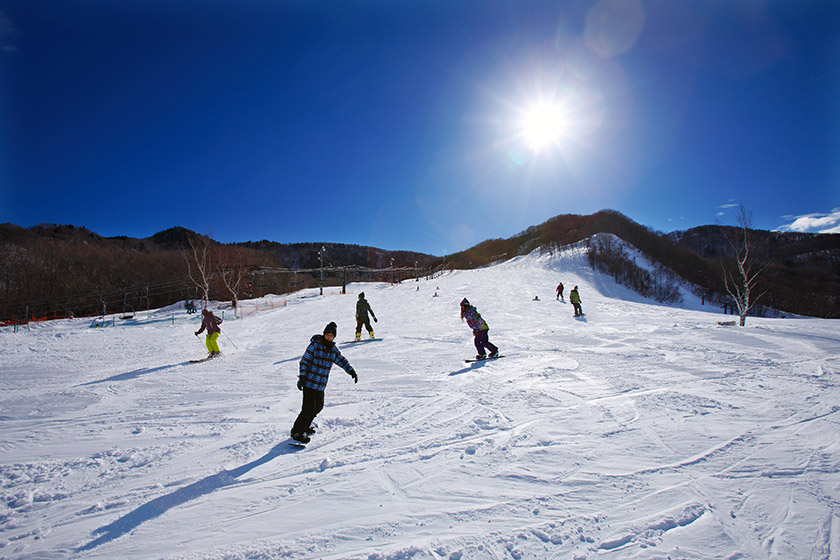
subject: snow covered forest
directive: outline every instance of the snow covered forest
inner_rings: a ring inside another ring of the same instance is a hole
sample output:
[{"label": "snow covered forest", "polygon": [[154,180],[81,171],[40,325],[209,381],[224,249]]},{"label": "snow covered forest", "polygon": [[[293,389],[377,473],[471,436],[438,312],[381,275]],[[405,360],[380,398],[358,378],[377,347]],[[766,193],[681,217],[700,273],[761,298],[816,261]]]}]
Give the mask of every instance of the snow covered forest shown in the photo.
[{"label": "snow covered forest", "polygon": [[[727,317],[683,288],[680,304],[664,305],[630,291],[589,266],[584,248],[534,253],[484,268],[451,272],[430,280],[350,284],[346,295],[331,287],[241,301],[239,320],[220,302],[211,306],[223,318],[222,357],[201,364],[188,362],[207,353],[195,334],[199,319],[179,305],[139,313],[129,320],[66,319],[0,329],[0,557],[17,560],[76,558],[446,560],[499,559],[840,559],[840,337],[835,320],[803,318],[752,318],[745,328],[722,326]],[[360,375],[357,385],[339,368],[333,368],[317,433],[305,450],[288,445],[288,431],[299,409],[298,362],[310,338],[331,321],[337,322],[339,348]],[[467,296],[490,325],[490,340],[500,347],[504,359],[467,364],[474,351],[471,331],[459,319],[458,302]],[[362,290],[376,313],[376,340],[352,344],[356,295]],[[569,304],[554,297],[557,283],[579,287],[585,318],[574,318]]]}]

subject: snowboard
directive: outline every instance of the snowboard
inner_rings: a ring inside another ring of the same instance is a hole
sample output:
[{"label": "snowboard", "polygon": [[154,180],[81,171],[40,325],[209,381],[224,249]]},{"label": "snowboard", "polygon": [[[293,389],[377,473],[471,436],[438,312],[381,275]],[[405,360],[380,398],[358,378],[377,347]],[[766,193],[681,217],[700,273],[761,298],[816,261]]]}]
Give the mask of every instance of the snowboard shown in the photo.
[{"label": "snowboard", "polygon": [[492,358],[488,357],[483,359],[479,359],[475,358],[465,360],[466,363],[481,362],[493,360],[505,357],[504,355],[499,355],[497,356]]},{"label": "snowboard", "polygon": [[379,341],[383,339],[381,337],[377,337],[375,338],[368,338],[357,340],[353,340],[342,342],[342,344],[350,344],[357,343],[375,341]]}]

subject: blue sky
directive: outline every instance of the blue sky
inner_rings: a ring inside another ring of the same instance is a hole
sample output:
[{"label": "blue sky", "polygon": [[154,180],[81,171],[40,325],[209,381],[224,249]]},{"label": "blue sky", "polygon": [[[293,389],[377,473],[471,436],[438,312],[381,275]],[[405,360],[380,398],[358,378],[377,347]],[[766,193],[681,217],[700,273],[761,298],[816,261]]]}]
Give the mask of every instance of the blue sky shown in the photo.
[{"label": "blue sky", "polygon": [[85,226],[102,235],[143,237],[179,225],[225,242],[267,239],[280,242],[331,241],[446,255],[489,238],[508,237],[558,214],[616,209],[637,222],[665,232],[713,223],[735,223],[732,205],[745,204],[757,228],[826,231],[840,224],[840,2],[809,0],[392,1],[299,1],[19,0],[0,6],[0,221],[26,226],[47,222]]}]

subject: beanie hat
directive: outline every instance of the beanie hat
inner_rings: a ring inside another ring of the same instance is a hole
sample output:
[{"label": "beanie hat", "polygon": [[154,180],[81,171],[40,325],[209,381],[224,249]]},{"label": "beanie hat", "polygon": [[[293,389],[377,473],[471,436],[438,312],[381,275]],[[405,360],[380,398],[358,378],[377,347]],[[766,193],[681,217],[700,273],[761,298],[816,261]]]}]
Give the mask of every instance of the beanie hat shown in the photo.
[{"label": "beanie hat", "polygon": [[337,331],[337,326],[335,322],[330,322],[325,328],[323,332],[324,336],[325,335],[329,333],[336,335]]},{"label": "beanie hat", "polygon": [[461,305],[463,307],[468,307],[470,306],[470,302],[466,299],[468,298],[464,298],[461,302],[460,306]]},{"label": "beanie hat", "polygon": [[358,297],[360,298],[358,299],[361,299],[365,297],[365,293],[364,292],[360,292]]}]

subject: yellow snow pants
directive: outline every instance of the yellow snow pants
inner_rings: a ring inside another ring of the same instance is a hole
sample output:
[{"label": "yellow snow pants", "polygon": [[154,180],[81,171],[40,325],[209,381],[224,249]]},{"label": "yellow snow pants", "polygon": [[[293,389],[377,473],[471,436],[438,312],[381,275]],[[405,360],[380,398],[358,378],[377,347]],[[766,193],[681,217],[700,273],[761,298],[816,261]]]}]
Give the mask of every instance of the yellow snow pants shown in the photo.
[{"label": "yellow snow pants", "polygon": [[208,333],[206,337],[206,346],[209,352],[221,352],[218,345],[217,340],[220,335],[219,331],[214,333]]}]

